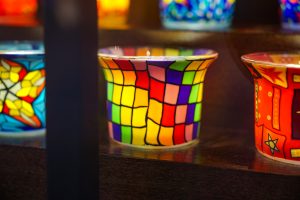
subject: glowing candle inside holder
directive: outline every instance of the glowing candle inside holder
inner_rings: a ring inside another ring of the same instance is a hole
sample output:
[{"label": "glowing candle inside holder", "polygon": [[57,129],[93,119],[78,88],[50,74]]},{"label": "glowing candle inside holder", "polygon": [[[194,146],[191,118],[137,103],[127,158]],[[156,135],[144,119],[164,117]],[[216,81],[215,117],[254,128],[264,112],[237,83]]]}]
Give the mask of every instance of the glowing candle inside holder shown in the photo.
[{"label": "glowing candle inside holder", "polygon": [[206,49],[184,49],[162,48],[132,48],[128,47],[124,48],[113,48],[101,49],[99,53],[99,60],[103,70],[107,83],[107,113],[109,134],[112,139],[120,143],[142,147],[167,147],[178,146],[196,141],[198,137],[201,117],[203,86],[204,77],[208,67],[217,57],[217,52]]},{"label": "glowing candle inside holder", "polygon": [[7,42],[3,43],[0,43],[0,118],[0,136],[30,136],[45,133],[45,76],[44,53],[42,44],[37,42]]},{"label": "glowing candle inside holder", "polygon": [[130,4],[130,0],[97,0],[98,12],[99,22],[99,26],[105,28],[125,28],[127,23],[127,19],[129,6]]},{"label": "glowing candle inside holder", "polygon": [[255,53],[242,56],[242,60],[248,68],[254,78],[255,92],[255,104],[254,108],[255,118],[255,142],[257,150],[265,156],[280,161],[296,164],[300,165],[300,79],[300,53]]}]

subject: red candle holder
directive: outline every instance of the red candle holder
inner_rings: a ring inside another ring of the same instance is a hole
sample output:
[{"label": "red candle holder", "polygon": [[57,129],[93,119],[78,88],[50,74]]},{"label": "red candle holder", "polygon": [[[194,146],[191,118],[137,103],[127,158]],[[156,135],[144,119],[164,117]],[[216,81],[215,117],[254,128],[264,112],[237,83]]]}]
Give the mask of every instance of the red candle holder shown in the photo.
[{"label": "red candle holder", "polygon": [[300,164],[300,53],[271,53],[255,53],[242,56],[243,61],[251,73],[254,79],[255,89],[254,97],[255,107],[255,143],[257,150],[265,156],[272,159],[294,164]]}]

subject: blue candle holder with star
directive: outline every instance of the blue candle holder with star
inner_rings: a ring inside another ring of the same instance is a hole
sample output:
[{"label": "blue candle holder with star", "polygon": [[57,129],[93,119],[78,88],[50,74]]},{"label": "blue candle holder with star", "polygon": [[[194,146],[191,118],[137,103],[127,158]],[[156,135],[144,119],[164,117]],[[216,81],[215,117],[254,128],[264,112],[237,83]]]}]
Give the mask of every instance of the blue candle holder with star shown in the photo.
[{"label": "blue candle holder with star", "polygon": [[172,29],[197,30],[222,30],[226,29],[230,27],[233,16],[235,5],[236,0],[160,0],[161,16],[162,23],[165,28]]}]

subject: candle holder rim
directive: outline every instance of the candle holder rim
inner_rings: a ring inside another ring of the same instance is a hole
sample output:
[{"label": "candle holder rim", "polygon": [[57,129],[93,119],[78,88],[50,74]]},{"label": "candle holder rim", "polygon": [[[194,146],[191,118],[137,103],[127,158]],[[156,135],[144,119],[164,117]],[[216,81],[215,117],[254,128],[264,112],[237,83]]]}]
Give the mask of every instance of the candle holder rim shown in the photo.
[{"label": "candle holder rim", "polygon": [[107,46],[109,47],[100,48],[97,53],[98,57],[109,58],[117,59],[122,60],[136,60],[145,61],[149,60],[154,61],[165,61],[196,60],[217,59],[219,55],[220,54],[216,51],[212,49],[206,48],[199,48],[179,47],[170,47],[150,46],[117,46],[121,49],[128,48],[136,48],[134,49],[141,48],[146,48],[151,49],[155,48],[168,49],[175,49],[196,50],[205,50],[211,53],[205,53],[196,55],[178,56],[174,55],[174,56],[167,55],[169,56],[164,55],[158,56],[151,56],[153,55],[147,56],[148,55],[142,56],[136,56],[138,55],[132,56],[116,55],[112,53],[102,53],[101,51],[109,49],[114,48],[114,46]]},{"label": "candle holder rim", "polygon": [[42,50],[0,50],[0,55],[43,55],[46,53]]},{"label": "candle holder rim", "polygon": [[287,55],[299,55],[300,58],[300,51],[267,51],[265,52],[257,52],[245,54],[241,56],[241,60],[244,62],[254,64],[259,64],[263,66],[270,66],[280,68],[300,68],[300,61],[299,59],[299,64],[287,63],[276,63],[272,61],[263,61],[265,60],[251,58],[251,57],[264,54],[271,55],[271,54],[282,55],[282,56]]}]

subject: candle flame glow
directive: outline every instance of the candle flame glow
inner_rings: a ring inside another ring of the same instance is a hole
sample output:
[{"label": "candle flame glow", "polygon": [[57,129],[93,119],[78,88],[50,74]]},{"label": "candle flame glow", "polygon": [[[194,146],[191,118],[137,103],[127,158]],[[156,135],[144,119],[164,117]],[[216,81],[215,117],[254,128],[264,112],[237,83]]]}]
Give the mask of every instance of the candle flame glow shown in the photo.
[{"label": "candle flame glow", "polygon": [[146,54],[148,57],[151,56],[151,53],[148,49],[146,53]]}]

